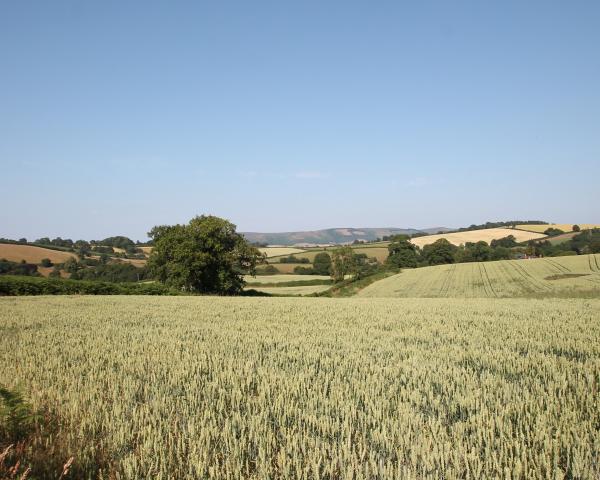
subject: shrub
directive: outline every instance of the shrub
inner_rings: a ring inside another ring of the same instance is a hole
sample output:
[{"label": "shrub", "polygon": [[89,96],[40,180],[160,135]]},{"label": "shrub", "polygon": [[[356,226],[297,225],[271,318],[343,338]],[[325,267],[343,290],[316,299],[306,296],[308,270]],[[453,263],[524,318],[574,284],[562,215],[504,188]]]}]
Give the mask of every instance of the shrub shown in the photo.
[{"label": "shrub", "polygon": [[52,261],[48,258],[43,258],[40,263],[42,267],[52,267],[53,265]]}]

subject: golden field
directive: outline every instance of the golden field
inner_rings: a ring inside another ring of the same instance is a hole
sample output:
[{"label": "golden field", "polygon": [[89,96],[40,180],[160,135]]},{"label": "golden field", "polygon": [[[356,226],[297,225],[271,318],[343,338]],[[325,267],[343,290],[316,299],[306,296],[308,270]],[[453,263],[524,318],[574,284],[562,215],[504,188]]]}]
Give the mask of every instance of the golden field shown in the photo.
[{"label": "golden field", "polygon": [[376,282],[359,292],[360,297],[452,297],[456,298],[479,297],[583,297],[600,298],[600,254],[521,260],[506,260],[491,262],[480,262],[433,266],[414,269],[404,269],[401,273]]},{"label": "golden field", "polygon": [[[561,230],[565,232],[571,232],[574,224],[541,224],[539,225],[516,225],[515,228],[527,231],[542,233],[549,228],[553,228]],[[581,230],[596,228],[600,228],[600,224],[578,224]]]},{"label": "golden field", "polygon": [[489,229],[475,230],[469,231],[430,235],[411,239],[412,243],[420,247],[433,243],[439,239],[444,238],[454,245],[460,245],[469,242],[474,243],[480,241],[484,241],[489,244],[491,240],[498,239],[511,235],[515,237],[517,242],[520,242],[537,239],[544,238],[545,235],[538,233],[508,228],[493,228]]},{"label": "golden field", "polygon": [[101,478],[138,479],[404,479],[595,479],[600,475],[599,385],[600,369],[600,299],[456,299],[141,297],[62,297],[0,298],[0,383],[29,391],[34,405],[50,405],[61,418],[56,435],[82,469],[99,457],[109,459]]},{"label": "golden field", "polygon": [[48,258],[54,263],[62,263],[71,258],[77,258],[75,254],[68,252],[59,251],[30,245],[4,244],[0,243],[0,257],[10,261],[19,262],[24,259],[27,263],[39,264],[43,258]]}]

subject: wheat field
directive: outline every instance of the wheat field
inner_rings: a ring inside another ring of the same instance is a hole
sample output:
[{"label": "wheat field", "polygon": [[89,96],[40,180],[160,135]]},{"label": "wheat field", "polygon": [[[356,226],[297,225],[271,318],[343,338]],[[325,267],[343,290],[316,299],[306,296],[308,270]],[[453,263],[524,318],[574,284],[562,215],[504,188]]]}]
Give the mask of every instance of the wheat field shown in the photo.
[{"label": "wheat field", "polygon": [[444,238],[454,245],[460,245],[469,242],[474,243],[480,241],[484,241],[489,244],[492,240],[506,237],[510,235],[514,236],[517,242],[522,242],[542,238],[546,236],[540,233],[508,228],[491,228],[486,229],[430,235],[411,239],[412,243],[420,247],[433,243],[439,239]]},{"label": "wheat field", "polygon": [[[527,231],[542,233],[549,228],[559,229],[565,232],[571,232],[574,224],[548,224],[530,225],[524,224],[526,225],[516,225],[515,228]],[[578,224],[581,230],[596,228],[600,228],[600,224]]]},{"label": "wheat field", "polygon": [[586,296],[600,298],[600,254],[521,260],[507,260],[492,262],[480,262],[433,266],[414,269],[404,269],[401,273],[376,282],[359,292],[359,296],[370,297],[519,297]]},{"label": "wheat field", "polygon": [[599,465],[600,300],[427,299],[336,299],[173,297],[24,297],[0,299],[0,383],[30,391],[33,403],[55,405],[64,421],[58,434],[69,444],[78,466],[100,455],[111,461],[101,478],[151,479],[388,479],[393,478],[452,479],[509,478],[513,479],[598,478]]},{"label": "wheat field", "polygon": [[0,243],[0,259],[4,258],[10,261],[17,262],[24,260],[28,263],[39,264],[43,258],[48,258],[54,263],[62,263],[71,258],[77,258],[75,254],[66,252],[29,245],[9,244],[4,244]]}]

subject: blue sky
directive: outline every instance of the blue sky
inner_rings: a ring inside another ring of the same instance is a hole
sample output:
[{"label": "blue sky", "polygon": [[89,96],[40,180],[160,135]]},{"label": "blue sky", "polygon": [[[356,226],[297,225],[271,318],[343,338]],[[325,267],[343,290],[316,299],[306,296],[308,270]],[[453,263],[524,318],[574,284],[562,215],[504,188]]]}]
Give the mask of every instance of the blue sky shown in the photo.
[{"label": "blue sky", "polygon": [[390,226],[405,227],[460,226],[492,220],[537,218],[561,222],[600,222],[600,2],[427,2],[287,1],[260,2],[142,2],[17,1],[0,3],[0,236],[99,238],[121,233],[140,240],[153,225],[185,222],[196,214],[210,213],[228,218],[241,230],[280,231],[347,226],[362,227]]}]

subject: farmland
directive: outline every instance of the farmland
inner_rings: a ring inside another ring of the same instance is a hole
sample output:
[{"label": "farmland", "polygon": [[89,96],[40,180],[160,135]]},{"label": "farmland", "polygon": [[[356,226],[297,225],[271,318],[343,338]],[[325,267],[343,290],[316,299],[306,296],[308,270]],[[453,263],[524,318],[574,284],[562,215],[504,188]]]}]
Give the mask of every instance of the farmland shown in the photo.
[{"label": "farmland", "polygon": [[308,281],[319,280],[328,281],[332,278],[330,276],[314,275],[309,276],[305,275],[281,274],[283,275],[265,275],[253,277],[251,276],[247,276],[243,279],[250,284],[255,284],[262,283],[266,284],[287,282],[294,281]]},{"label": "farmland", "polygon": [[517,242],[521,242],[543,238],[544,234],[509,228],[491,228],[489,229],[484,229],[450,233],[431,235],[411,239],[412,243],[420,247],[433,243],[439,239],[443,238],[455,245],[464,244],[468,242],[473,242],[484,241],[490,244],[491,240],[498,239],[511,235],[514,236]]},{"label": "farmland", "polygon": [[509,260],[493,262],[483,262],[443,265],[413,269],[406,269],[401,273],[375,283],[361,291],[359,295],[367,297],[521,297],[581,296],[600,297],[600,255],[581,255],[576,256],[521,260]]},{"label": "farmland", "polygon": [[48,258],[54,263],[60,263],[64,262],[70,258],[76,258],[75,254],[67,252],[30,245],[8,244],[0,243],[0,258],[4,258],[10,261],[17,262],[24,260],[29,263],[39,264],[43,258]]},{"label": "farmland", "polygon": [[332,299],[176,297],[27,297],[0,299],[0,383],[25,386],[35,404],[54,404],[63,418],[60,435],[71,447],[79,466],[101,454],[112,461],[103,474],[126,479],[151,478],[501,478],[595,478],[599,474],[598,379],[600,372],[600,300],[428,299]]},{"label": "farmland", "polygon": [[[558,229],[568,233],[572,231],[573,224],[541,224],[537,225],[533,224],[529,224],[525,225],[516,225],[515,228],[526,231],[541,233],[545,232],[548,228]],[[585,230],[595,228],[600,228],[600,224],[585,224],[581,223],[583,224],[578,224],[581,230]]]},{"label": "farmland", "polygon": [[258,249],[261,253],[265,254],[267,258],[282,256],[286,256],[304,252],[304,250],[296,248],[290,247],[262,247]]}]

